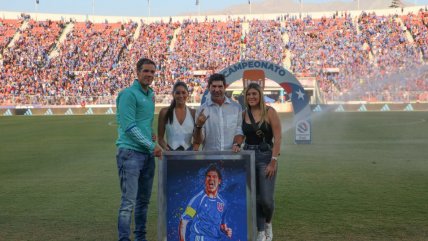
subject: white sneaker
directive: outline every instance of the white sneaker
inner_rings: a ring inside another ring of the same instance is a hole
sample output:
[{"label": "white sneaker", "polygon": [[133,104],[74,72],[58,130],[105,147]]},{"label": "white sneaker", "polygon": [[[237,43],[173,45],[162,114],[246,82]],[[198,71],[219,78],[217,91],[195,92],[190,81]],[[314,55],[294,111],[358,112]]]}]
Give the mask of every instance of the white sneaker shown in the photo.
[{"label": "white sneaker", "polygon": [[257,240],[258,241],[266,241],[266,238],[265,231],[260,231],[259,233],[258,231]]},{"label": "white sneaker", "polygon": [[265,231],[266,241],[272,241],[273,235],[272,227],[272,223],[266,223],[265,226]]}]

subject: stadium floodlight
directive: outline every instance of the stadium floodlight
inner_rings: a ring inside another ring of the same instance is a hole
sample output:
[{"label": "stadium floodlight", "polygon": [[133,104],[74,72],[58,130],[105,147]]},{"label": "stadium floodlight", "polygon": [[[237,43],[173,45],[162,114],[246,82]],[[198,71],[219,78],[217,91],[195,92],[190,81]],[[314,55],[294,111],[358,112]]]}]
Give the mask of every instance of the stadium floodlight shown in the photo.
[{"label": "stadium floodlight", "polygon": [[148,8],[148,16],[151,17],[151,9],[150,0],[147,0]]},{"label": "stadium floodlight", "polygon": [[249,7],[250,11],[250,16],[252,13],[252,5],[250,0],[248,0]]},{"label": "stadium floodlight", "polygon": [[38,10],[39,0],[36,0],[35,3],[35,7],[36,17],[37,19],[37,14]]},{"label": "stadium floodlight", "polygon": [[199,0],[196,0],[196,4],[198,7],[198,16],[202,15],[201,14],[201,10],[200,5],[201,5]]},{"label": "stadium floodlight", "polygon": [[403,7],[403,2],[402,4],[401,0],[392,0],[391,5],[388,7],[393,8],[398,8]]}]

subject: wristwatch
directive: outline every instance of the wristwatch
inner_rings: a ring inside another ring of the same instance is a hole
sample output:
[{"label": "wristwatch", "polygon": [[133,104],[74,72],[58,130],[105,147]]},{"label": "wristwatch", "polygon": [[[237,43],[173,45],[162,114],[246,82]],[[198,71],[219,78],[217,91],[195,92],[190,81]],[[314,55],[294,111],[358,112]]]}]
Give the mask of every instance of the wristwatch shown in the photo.
[{"label": "wristwatch", "polygon": [[241,146],[241,144],[237,143],[233,143],[233,146],[236,146],[240,148]]}]

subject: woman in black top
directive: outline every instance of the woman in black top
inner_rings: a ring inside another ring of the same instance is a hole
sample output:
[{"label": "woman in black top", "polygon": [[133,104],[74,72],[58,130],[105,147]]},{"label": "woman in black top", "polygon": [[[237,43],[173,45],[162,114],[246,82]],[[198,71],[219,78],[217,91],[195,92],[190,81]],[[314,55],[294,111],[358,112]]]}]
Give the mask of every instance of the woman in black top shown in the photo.
[{"label": "woman in black top", "polygon": [[[274,208],[274,189],[277,170],[277,166],[278,156],[280,152],[281,138],[281,123],[278,115],[274,108],[265,105],[262,87],[255,83],[250,83],[244,92],[246,110],[243,113],[243,122],[242,126],[245,137],[245,145],[244,149],[249,150],[255,150],[256,162],[256,176],[257,222],[258,234],[257,241],[271,241],[273,236],[272,231],[272,219]],[[251,114],[254,120],[251,122]]]}]

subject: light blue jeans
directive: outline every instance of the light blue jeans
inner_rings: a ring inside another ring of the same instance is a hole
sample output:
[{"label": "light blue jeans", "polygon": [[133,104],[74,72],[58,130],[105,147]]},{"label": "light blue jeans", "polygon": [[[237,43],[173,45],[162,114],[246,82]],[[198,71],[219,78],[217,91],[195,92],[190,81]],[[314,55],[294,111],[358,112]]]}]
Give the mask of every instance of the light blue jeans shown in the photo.
[{"label": "light blue jeans", "polygon": [[121,204],[119,209],[118,222],[119,241],[130,241],[130,232],[132,213],[134,209],[134,215],[135,229],[134,233],[135,237],[135,241],[146,241],[146,226],[148,206],[151,195],[155,168],[155,160],[153,155],[140,152],[128,149],[119,148],[116,157],[119,176],[120,180],[121,196]]}]

